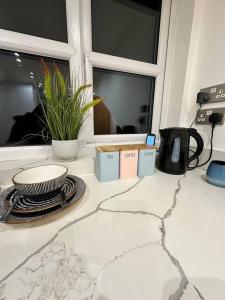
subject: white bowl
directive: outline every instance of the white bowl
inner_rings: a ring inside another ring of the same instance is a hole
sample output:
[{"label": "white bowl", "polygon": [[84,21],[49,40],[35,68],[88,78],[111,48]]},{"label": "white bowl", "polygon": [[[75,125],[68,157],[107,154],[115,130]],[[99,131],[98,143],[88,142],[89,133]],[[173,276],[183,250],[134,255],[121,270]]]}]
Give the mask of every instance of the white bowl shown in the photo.
[{"label": "white bowl", "polygon": [[31,196],[45,194],[53,191],[60,190],[65,183],[68,170],[65,166],[55,165],[44,165],[46,166],[41,166],[30,168],[15,175],[12,180],[19,193],[25,196]]}]

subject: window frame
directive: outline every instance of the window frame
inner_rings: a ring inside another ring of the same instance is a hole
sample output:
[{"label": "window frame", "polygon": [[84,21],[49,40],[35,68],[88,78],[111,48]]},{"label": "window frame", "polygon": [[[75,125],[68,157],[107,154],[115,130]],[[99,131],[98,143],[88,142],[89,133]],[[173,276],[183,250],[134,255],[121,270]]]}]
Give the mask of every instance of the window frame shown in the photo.
[{"label": "window frame", "polygon": [[[67,31],[68,37],[68,43],[61,42],[44,38],[3,29],[0,29],[0,48],[5,50],[21,52],[29,54],[61,59],[69,61],[70,71],[70,75],[71,77],[81,71],[81,76],[83,76],[83,70],[84,66],[83,63],[82,46],[80,32],[81,25],[80,18],[80,0],[65,0],[66,2]],[[23,159],[26,157],[34,155],[37,157],[38,153],[41,155],[49,153],[49,146],[45,145],[41,145],[39,146],[27,146],[5,147],[0,147],[0,161],[7,160],[11,160],[16,157]]]},{"label": "window frame", "polygon": [[[165,73],[167,46],[168,46],[169,24],[171,10],[172,0],[162,0],[162,4],[159,37],[157,64],[153,64],[125,58],[105,54],[92,51],[92,33],[91,10],[91,0],[82,0],[82,33],[83,45],[85,60],[85,70],[86,80],[93,86],[93,69],[94,67],[117,71],[125,72],[135,74],[155,77],[155,88],[152,121],[152,132],[158,134],[160,126],[162,105],[163,103],[163,90]],[[143,141],[147,134],[129,134],[107,135],[94,135],[93,108],[90,112],[89,122],[86,123],[85,133],[89,140],[95,143],[129,141]],[[91,92],[93,93],[93,88]]]},{"label": "window frame", "polygon": [[[89,83],[93,84],[93,78],[92,73],[93,67],[96,67],[155,77],[155,89],[153,113],[152,126],[152,132],[158,133],[161,116],[164,80],[169,29],[169,24],[172,0],[162,0],[162,6],[160,26],[157,64],[152,64],[95,52],[92,51],[91,13],[91,0],[66,0],[66,5],[67,25],[68,43],[65,43],[44,38],[7,30],[0,28],[0,48],[7,50],[67,60],[69,60],[70,70],[70,76],[73,77],[73,74],[80,74]],[[144,141],[146,134],[106,135],[94,135],[94,128],[93,109],[91,109],[87,119],[80,133],[80,139],[86,143]],[[33,156],[41,155],[49,153],[49,146],[44,145],[38,146],[0,147],[0,161],[5,160],[11,160],[14,158],[23,158]],[[93,94],[92,88],[89,95]]]}]

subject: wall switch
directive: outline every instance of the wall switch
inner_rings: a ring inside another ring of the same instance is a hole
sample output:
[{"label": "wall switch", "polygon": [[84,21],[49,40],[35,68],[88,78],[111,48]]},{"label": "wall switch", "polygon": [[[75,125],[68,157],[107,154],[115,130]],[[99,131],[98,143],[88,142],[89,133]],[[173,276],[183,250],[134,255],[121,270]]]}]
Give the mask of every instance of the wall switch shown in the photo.
[{"label": "wall switch", "polygon": [[198,125],[210,125],[211,123],[209,121],[209,116],[213,113],[222,113],[223,115],[223,119],[221,123],[218,125],[222,125],[224,124],[224,120],[225,108],[211,108],[209,109],[201,109],[198,114],[195,124]]},{"label": "wall switch", "polygon": [[200,92],[203,92],[208,94],[209,96],[209,101],[207,103],[221,102],[225,101],[225,83],[224,83],[222,84],[221,84],[205,88],[201,89]]}]

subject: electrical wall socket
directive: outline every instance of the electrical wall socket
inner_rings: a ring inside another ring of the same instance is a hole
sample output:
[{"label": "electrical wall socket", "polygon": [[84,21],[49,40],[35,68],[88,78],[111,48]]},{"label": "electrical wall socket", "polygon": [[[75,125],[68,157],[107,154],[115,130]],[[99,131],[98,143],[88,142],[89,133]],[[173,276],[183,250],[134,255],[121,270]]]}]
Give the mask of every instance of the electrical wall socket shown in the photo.
[{"label": "electrical wall socket", "polygon": [[209,101],[206,103],[210,103],[221,102],[225,101],[225,83],[217,85],[216,85],[209,87],[201,89],[200,92],[208,93],[209,97]]},{"label": "electrical wall socket", "polygon": [[222,113],[223,115],[223,119],[221,123],[218,125],[222,125],[224,124],[224,120],[225,108],[212,108],[208,109],[201,109],[198,114],[197,118],[195,122],[196,125],[207,125],[212,124],[209,121],[209,116],[213,113]]}]

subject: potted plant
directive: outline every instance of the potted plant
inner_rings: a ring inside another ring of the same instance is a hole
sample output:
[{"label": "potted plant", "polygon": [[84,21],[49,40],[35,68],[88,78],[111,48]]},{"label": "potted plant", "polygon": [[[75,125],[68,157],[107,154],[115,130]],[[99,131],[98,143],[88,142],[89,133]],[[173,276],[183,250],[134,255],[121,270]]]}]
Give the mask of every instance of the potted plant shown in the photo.
[{"label": "potted plant", "polygon": [[78,139],[79,132],[86,118],[86,114],[90,108],[96,105],[102,100],[101,98],[90,101],[88,101],[88,91],[91,85],[81,84],[80,86],[77,81],[73,81],[71,86],[69,82],[61,72],[59,68],[56,64],[53,64],[53,68],[50,70],[46,63],[42,59],[41,63],[43,75],[43,86],[42,105],[45,119],[44,121],[47,127],[52,140],[52,147],[54,155],[57,159],[64,161],[71,161],[77,158],[79,148]]}]

